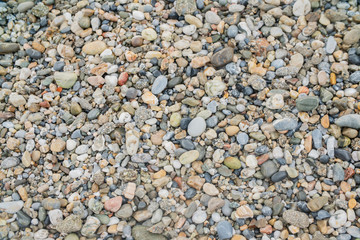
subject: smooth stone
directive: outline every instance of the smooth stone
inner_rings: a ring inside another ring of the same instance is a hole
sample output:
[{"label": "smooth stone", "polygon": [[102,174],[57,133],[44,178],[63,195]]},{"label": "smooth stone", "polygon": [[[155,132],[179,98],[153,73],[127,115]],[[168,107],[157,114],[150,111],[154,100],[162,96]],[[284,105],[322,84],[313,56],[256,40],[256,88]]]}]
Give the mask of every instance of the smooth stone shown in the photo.
[{"label": "smooth stone", "polygon": [[192,163],[193,161],[197,160],[200,154],[197,150],[193,150],[186,152],[181,155],[179,159],[180,162],[185,165],[186,164]]},{"label": "smooth stone", "polygon": [[24,228],[29,226],[31,222],[31,219],[27,214],[20,210],[20,211],[17,212],[17,217],[16,217],[19,227]]},{"label": "smooth stone", "polygon": [[92,55],[101,54],[107,47],[106,43],[102,41],[98,40],[97,41],[89,42],[84,45],[82,49],[82,53],[83,52],[88,55]]},{"label": "smooth stone", "polygon": [[11,202],[1,202],[0,205],[0,210],[10,214],[14,214],[19,211],[21,210],[24,205],[24,202],[22,201],[13,201]]},{"label": "smooth stone", "polygon": [[345,172],[343,168],[342,168],[340,164],[336,163],[333,167],[333,180],[334,182],[343,181],[345,177]]},{"label": "smooth stone", "polygon": [[237,169],[241,168],[241,163],[239,159],[235,157],[227,157],[226,159],[225,157],[224,163],[228,168],[233,169]]},{"label": "smooth stone", "polygon": [[360,115],[356,114],[347,114],[349,115],[345,115],[335,120],[335,124],[341,127],[347,127],[356,129],[360,129]]},{"label": "smooth stone", "polygon": [[156,95],[157,94],[161,93],[166,87],[168,83],[168,79],[165,76],[161,75],[160,76],[156,78],[152,86],[151,92]]},{"label": "smooth stone", "polygon": [[232,224],[230,222],[226,221],[221,221],[217,224],[216,228],[219,239],[230,239],[233,235],[233,231]]},{"label": "smooth stone", "polygon": [[337,158],[339,158],[344,161],[350,161],[351,159],[351,155],[347,150],[343,149],[340,149],[338,148],[334,150],[335,156]]},{"label": "smooth stone", "polygon": [[320,130],[318,129],[316,129],[311,133],[312,135],[313,144],[316,149],[318,149],[322,147],[322,134]]},{"label": "smooth stone", "polygon": [[190,136],[195,137],[199,136],[205,131],[206,127],[206,123],[204,119],[200,117],[196,117],[190,122],[187,128],[187,131]]},{"label": "smooth stone", "polygon": [[19,48],[19,44],[15,43],[5,43],[1,42],[0,45],[0,54],[6,54],[15,52],[19,51],[20,47]]},{"label": "smooth stone", "polygon": [[335,228],[339,228],[346,224],[347,219],[347,215],[345,211],[343,210],[338,210],[330,217],[329,222],[330,227]]},{"label": "smooth stone", "polygon": [[16,166],[20,163],[20,159],[19,159],[15,157],[8,157],[4,159],[3,159],[1,163],[1,167],[2,169],[6,169],[11,168]]},{"label": "smooth stone", "polygon": [[352,237],[356,238],[360,238],[360,229],[359,227],[351,226],[346,229],[347,233],[351,235]]},{"label": "smooth stone", "polygon": [[27,1],[20,3],[17,7],[18,12],[22,13],[25,12],[33,7],[34,7],[35,3],[34,5],[34,2],[30,1]]},{"label": "smooth stone", "polygon": [[308,202],[307,207],[311,210],[309,211],[315,212],[320,210],[323,206],[327,204],[329,200],[328,201],[328,197],[324,196],[320,197],[317,197],[312,199]]},{"label": "smooth stone", "polygon": [[197,224],[201,224],[201,223],[205,222],[205,221],[207,218],[207,214],[206,212],[201,210],[197,210],[196,213],[195,211],[192,217],[192,221]]},{"label": "smooth stone", "polygon": [[77,76],[76,73],[72,72],[55,72],[54,74],[54,78],[56,82],[56,83],[59,87],[66,88],[66,89],[70,88],[74,85],[77,80]]},{"label": "smooth stone", "polygon": [[[349,80],[351,83],[355,83],[356,84],[360,82],[360,71],[356,71],[350,75]],[[347,116],[346,114],[345,116]]]},{"label": "smooth stone", "polygon": [[337,42],[336,42],[334,37],[332,36],[330,36],[327,40],[325,48],[327,54],[331,54],[335,51],[337,44]]},{"label": "smooth stone", "polygon": [[238,134],[236,138],[238,143],[238,144],[242,145],[246,145],[248,143],[249,139],[249,138],[248,134],[244,133],[245,132],[241,132],[239,133]]},{"label": "smooth stone", "polygon": [[295,119],[289,118],[285,118],[283,119],[275,120],[273,123],[274,128],[278,131],[283,131],[292,130],[296,128],[298,124],[298,123]]},{"label": "smooth stone", "polygon": [[286,171],[282,171],[278,172],[274,174],[271,176],[271,180],[274,182],[278,182],[283,180],[288,176]]},{"label": "smooth stone", "polygon": [[310,12],[311,10],[311,4],[309,0],[297,0],[293,6],[293,15],[298,16],[304,16]]},{"label": "smooth stone", "polygon": [[301,112],[311,111],[316,108],[318,107],[319,103],[319,98],[314,96],[306,96],[304,97],[298,98],[296,101],[296,108]]},{"label": "smooth stone", "polygon": [[269,160],[267,161],[261,165],[261,172],[264,177],[269,178],[276,173],[278,169],[276,165],[273,161]]},{"label": "smooth stone", "polygon": [[232,48],[227,47],[215,53],[211,58],[211,63],[212,63],[214,67],[220,67],[224,66],[232,61],[234,53],[234,49]]}]

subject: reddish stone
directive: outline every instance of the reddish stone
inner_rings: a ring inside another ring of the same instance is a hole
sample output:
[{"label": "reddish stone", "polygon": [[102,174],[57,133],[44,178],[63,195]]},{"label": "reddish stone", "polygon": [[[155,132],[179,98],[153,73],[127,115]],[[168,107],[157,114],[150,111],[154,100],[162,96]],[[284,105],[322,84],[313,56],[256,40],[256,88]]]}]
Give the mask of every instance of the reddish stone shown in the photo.
[{"label": "reddish stone", "polygon": [[270,234],[272,233],[272,226],[271,225],[267,225],[263,228],[260,228],[260,231],[261,233]]},{"label": "reddish stone", "polygon": [[50,106],[49,102],[48,101],[44,101],[39,104],[40,107],[49,108]]},{"label": "reddish stone", "polygon": [[269,159],[269,155],[268,154],[264,154],[258,157],[257,158],[258,164],[260,165],[267,161]]},{"label": "reddish stone", "polygon": [[119,77],[118,80],[118,84],[121,86],[125,84],[127,82],[128,78],[128,73],[126,72],[122,72]]},{"label": "reddish stone", "polygon": [[121,196],[117,196],[117,197],[109,199],[110,200],[105,201],[104,206],[105,209],[112,212],[117,212],[120,208],[122,204],[122,198]]},{"label": "reddish stone", "polygon": [[345,171],[345,180],[347,180],[352,177],[353,177],[355,173],[354,169],[353,169],[349,167],[349,169],[348,167]]},{"label": "reddish stone", "polygon": [[182,189],[182,178],[180,177],[175,177],[173,180],[177,183],[180,189]]}]

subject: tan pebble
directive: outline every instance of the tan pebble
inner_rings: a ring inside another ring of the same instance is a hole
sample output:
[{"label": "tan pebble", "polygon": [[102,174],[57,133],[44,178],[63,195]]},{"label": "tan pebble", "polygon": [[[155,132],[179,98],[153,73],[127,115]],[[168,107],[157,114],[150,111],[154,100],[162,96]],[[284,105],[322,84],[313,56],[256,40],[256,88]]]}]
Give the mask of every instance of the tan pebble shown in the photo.
[{"label": "tan pebble", "polygon": [[236,135],[239,131],[240,130],[238,126],[230,126],[225,129],[226,133],[228,136],[232,136]]},{"label": "tan pebble", "polygon": [[161,170],[153,174],[152,177],[154,179],[158,179],[162,177],[166,176],[166,171],[162,169]]},{"label": "tan pebble", "polygon": [[215,196],[219,194],[219,191],[216,186],[210,183],[205,183],[203,186],[203,191],[207,194],[211,196]]},{"label": "tan pebble", "polygon": [[205,182],[205,179],[198,176],[190,176],[187,182],[187,184],[191,187],[195,188],[196,190],[200,190]]},{"label": "tan pebble", "polygon": [[253,212],[248,205],[244,205],[237,208],[236,213],[237,217],[240,218],[252,218],[254,214],[253,213]]},{"label": "tan pebble", "polygon": [[131,182],[129,183],[128,183],[126,188],[124,192],[124,196],[128,199],[132,200],[134,197],[136,189],[136,184]]},{"label": "tan pebble", "polygon": [[18,192],[20,196],[23,201],[27,201],[28,197],[27,191],[26,191],[25,187],[23,187],[21,186],[18,190]]}]

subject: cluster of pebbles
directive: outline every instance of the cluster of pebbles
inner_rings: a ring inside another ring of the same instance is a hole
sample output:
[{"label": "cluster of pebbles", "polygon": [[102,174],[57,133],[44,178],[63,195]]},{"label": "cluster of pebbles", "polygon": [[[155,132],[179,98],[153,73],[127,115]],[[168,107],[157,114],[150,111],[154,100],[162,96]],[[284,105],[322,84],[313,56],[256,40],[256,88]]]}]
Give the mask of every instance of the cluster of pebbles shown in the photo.
[{"label": "cluster of pebbles", "polygon": [[57,239],[73,240],[98,239],[120,240],[211,239],[243,240],[248,239],[348,240],[360,238],[360,4],[357,0],[117,0],[4,0],[0,7],[0,239],[44,240]]}]

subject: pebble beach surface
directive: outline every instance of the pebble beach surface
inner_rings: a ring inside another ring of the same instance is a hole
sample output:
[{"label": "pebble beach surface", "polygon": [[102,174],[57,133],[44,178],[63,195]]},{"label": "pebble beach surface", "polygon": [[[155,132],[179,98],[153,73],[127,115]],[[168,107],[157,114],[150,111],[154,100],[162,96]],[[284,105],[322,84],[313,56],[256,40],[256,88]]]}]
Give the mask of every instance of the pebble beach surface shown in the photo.
[{"label": "pebble beach surface", "polygon": [[231,240],[278,239],[301,240],[360,240],[360,2],[356,0],[177,0],[5,0],[0,3],[0,239],[33,240],[122,240],[210,239]]}]

